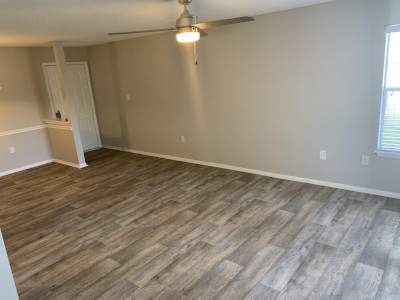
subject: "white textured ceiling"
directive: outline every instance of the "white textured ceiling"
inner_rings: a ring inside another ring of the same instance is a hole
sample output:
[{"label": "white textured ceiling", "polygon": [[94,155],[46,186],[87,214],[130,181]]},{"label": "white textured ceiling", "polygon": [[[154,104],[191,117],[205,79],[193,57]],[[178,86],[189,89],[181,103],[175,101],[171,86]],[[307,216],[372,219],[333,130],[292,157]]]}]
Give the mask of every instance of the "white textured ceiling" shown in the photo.
[{"label": "white textured ceiling", "polygon": [[[174,25],[176,19],[182,10],[182,6],[178,4],[176,0],[0,0],[0,46],[23,46],[42,45],[55,40],[64,41],[70,45],[87,45],[127,38],[127,36],[117,37],[107,36],[107,32],[136,30],[169,27]],[[235,17],[245,15],[253,16],[268,12],[272,12],[330,1],[328,0],[193,0],[190,11],[199,16],[199,21],[205,21],[222,18]]]}]

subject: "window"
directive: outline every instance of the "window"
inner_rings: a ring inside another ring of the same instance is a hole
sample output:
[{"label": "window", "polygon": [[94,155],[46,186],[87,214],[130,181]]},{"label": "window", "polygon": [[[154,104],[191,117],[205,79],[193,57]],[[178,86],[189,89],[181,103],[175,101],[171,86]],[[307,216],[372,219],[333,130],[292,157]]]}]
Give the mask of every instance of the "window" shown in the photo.
[{"label": "window", "polygon": [[388,27],[386,45],[385,64],[383,84],[381,109],[380,124],[378,143],[378,151],[382,154],[394,154],[400,157],[400,25]]}]

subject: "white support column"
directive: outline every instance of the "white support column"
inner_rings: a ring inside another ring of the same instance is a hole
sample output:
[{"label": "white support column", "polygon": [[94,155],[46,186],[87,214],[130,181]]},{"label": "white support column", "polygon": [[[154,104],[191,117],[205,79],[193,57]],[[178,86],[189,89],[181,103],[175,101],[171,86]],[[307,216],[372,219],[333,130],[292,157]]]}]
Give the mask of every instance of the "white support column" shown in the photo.
[{"label": "white support column", "polygon": [[63,104],[65,115],[68,119],[69,121],[70,119],[70,114],[69,103],[67,95],[66,86],[66,62],[64,50],[61,42],[54,42],[52,46],[56,64],[57,69],[57,73],[60,85],[60,88],[63,99]]},{"label": "white support column", "polygon": [[61,42],[53,42],[52,46],[56,63],[59,82],[63,99],[64,111],[67,117],[70,122],[72,127],[72,131],[77,155],[80,166],[86,166],[86,163],[80,134],[78,121],[76,113],[68,92],[69,86],[69,81],[67,71],[67,67],[65,55],[63,46]]},{"label": "white support column", "polygon": [[0,232],[0,299],[15,300],[19,300],[15,284],[13,277],[5,247],[2,236],[1,231]]}]

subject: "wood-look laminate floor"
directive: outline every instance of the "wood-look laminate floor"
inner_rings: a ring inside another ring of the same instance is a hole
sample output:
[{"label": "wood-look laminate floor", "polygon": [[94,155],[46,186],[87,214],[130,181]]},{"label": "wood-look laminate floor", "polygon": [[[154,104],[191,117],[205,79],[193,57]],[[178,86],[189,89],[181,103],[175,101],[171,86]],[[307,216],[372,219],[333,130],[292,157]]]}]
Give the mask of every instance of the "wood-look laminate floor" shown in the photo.
[{"label": "wood-look laminate floor", "polygon": [[391,199],[207,167],[107,150],[99,150],[88,154],[89,168],[78,170],[54,164],[0,178],[0,226],[3,231],[18,289],[21,299],[232,299],[400,299],[400,200]]}]

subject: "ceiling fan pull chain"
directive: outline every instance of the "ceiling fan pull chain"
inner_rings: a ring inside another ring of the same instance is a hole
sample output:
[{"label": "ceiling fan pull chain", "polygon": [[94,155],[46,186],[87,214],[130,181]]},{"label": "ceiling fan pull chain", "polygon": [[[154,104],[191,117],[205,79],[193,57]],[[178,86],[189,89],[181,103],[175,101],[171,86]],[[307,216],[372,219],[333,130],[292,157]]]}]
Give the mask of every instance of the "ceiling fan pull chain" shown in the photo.
[{"label": "ceiling fan pull chain", "polygon": [[199,43],[195,42],[193,44],[194,55],[194,59],[195,65],[198,65],[198,44]]}]

